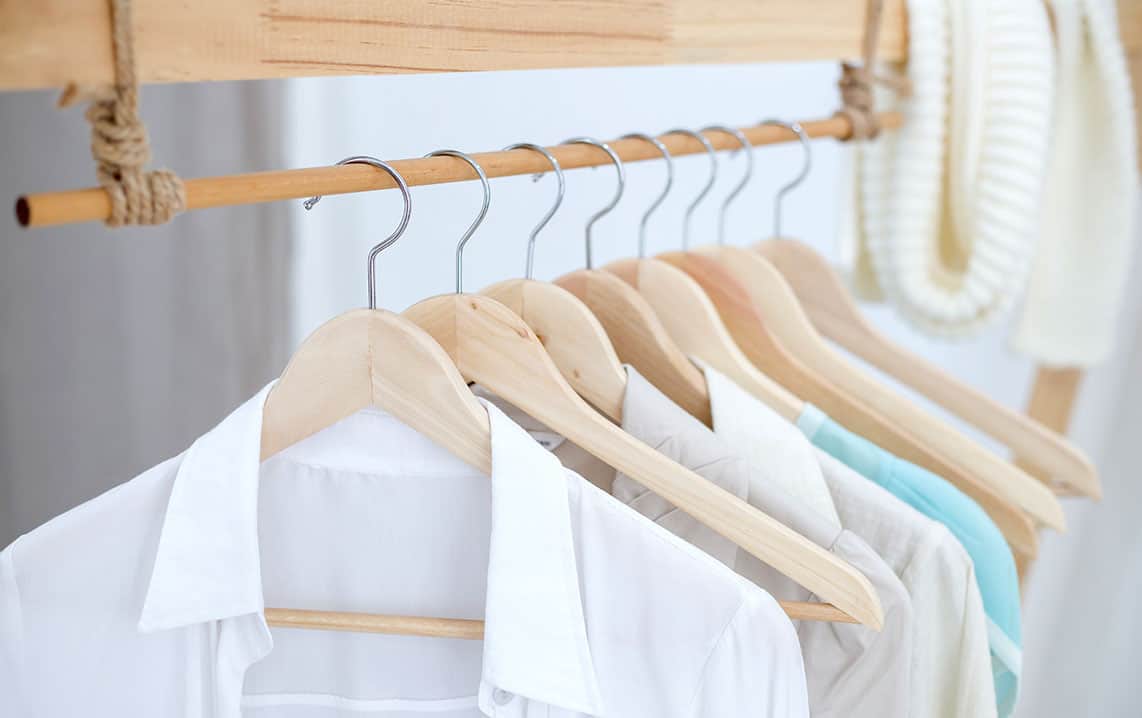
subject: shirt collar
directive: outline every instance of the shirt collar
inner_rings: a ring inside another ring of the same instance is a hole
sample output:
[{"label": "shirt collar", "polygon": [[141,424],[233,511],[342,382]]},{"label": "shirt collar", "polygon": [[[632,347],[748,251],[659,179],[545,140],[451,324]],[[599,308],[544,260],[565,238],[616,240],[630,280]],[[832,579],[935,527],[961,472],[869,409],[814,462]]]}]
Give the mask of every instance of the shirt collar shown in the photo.
[{"label": "shirt collar", "polygon": [[[481,708],[487,713],[494,707],[483,705],[489,686],[560,708],[591,714],[602,714],[601,697],[587,638],[569,506],[567,475],[558,460],[495,407],[486,401],[492,440],[492,525],[488,572]],[[257,527],[262,408],[272,383],[241,406],[185,451],[176,474],[161,531],[154,566],[138,626],[144,633],[253,614],[260,620],[264,608]]]}]

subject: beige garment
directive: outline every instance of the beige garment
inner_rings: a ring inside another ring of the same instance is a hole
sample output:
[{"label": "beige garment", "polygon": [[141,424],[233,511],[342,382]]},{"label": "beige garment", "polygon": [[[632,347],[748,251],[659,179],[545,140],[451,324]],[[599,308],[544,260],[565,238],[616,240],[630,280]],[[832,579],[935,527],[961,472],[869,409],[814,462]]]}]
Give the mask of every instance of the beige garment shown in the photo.
[{"label": "beige garment", "polygon": [[[623,407],[622,428],[667,456],[749,502],[851,564],[868,577],[881,600],[886,622],[880,633],[859,625],[803,621],[797,623],[808,687],[810,713],[816,718],[894,718],[908,715],[913,620],[910,597],[898,578],[865,542],[817,513],[770,480],[769,476],[656,389],[632,368],[627,366],[628,384]],[[801,587],[624,475],[619,475],[575,445],[550,432],[535,421],[508,410],[542,444],[548,445],[566,466],[600,486],[610,486],[616,498],[727,565],[780,600],[818,600]]]},{"label": "beige garment", "polygon": [[944,526],[931,520],[819,448],[816,453],[826,481],[836,503],[843,525],[866,541],[896,573],[911,596],[915,626],[911,656],[910,715],[928,718],[986,718],[997,714],[988,641],[987,620],[973,570],[972,562],[965,550]]}]

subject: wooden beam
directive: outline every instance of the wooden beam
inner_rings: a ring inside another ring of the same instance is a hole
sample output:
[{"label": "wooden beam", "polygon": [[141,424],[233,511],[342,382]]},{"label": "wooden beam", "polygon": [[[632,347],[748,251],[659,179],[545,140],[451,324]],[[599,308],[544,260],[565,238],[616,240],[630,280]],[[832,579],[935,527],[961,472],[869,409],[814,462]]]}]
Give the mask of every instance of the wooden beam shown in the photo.
[{"label": "wooden beam", "polygon": [[[833,59],[858,57],[863,32],[865,4],[862,0],[446,0],[434,2],[398,0],[134,0],[134,19],[139,75],[144,83],[345,75]],[[89,87],[112,82],[108,0],[3,0],[0,4],[0,90],[66,87],[70,82]],[[886,0],[880,46],[881,57],[899,61],[906,56],[904,0]]]}]

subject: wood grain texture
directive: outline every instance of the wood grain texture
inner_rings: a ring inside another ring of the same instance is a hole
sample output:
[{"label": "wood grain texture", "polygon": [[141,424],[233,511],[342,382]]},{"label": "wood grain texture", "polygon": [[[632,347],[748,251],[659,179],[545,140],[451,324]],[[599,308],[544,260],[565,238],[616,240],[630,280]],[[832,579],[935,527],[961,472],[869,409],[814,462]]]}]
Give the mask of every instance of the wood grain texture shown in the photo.
[{"label": "wood grain texture", "polygon": [[[396,182],[388,173],[363,163],[254,173],[186,180],[187,209],[198,209],[395,188]],[[94,187],[86,189],[26,195],[17,200],[16,215],[21,226],[48,226],[106,219],[110,212],[110,202],[103,188]],[[391,161],[392,165],[411,187],[473,180],[471,167],[458,158],[444,156]],[[541,154],[524,149],[477,153],[472,155],[490,178],[550,172],[552,167]],[[565,170],[610,164],[609,156],[588,145],[566,144],[547,148]],[[661,160],[661,155],[648,143],[635,139],[608,142],[624,162]],[[830,117],[801,123],[810,137],[848,137],[852,125],[845,117]],[[793,141],[797,137],[786,128],[770,126],[749,126],[741,129],[754,146]],[[660,138],[674,156],[705,152],[703,145],[693,138],[671,133]],[[717,150],[737,149],[735,139],[714,132],[709,138]],[[880,123],[887,128],[899,127],[902,121],[900,113],[880,113]]]},{"label": "wood grain texture", "polygon": [[858,398],[877,413],[898,426],[903,427],[920,441],[985,484],[997,494],[1042,524],[1061,531],[1065,529],[1065,519],[1059,501],[1048,488],[1013,465],[965,435],[959,430],[869,375],[865,370],[848,361],[822,339],[805,316],[794,294],[779,272],[759,254],[742,247],[709,248],[723,255],[721,264],[733,274],[751,294],[753,304],[761,311],[766,325],[780,343],[801,362],[849,395]]},{"label": "wood grain texture", "polygon": [[613,421],[620,422],[626,393],[627,375],[605,329],[587,306],[573,294],[555,284],[527,279],[513,279],[499,282],[484,289],[479,293],[496,300],[516,313],[531,328],[563,376],[576,392]]},{"label": "wood grain texture", "polygon": [[708,389],[704,377],[677,345],[645,299],[633,288],[614,275],[598,270],[579,270],[557,279],[555,283],[578,297],[595,315],[603,326],[622,361],[637,368],[640,373],[678,405],[708,426],[712,421]]},{"label": "wood grain texture", "polygon": [[677,267],[657,259],[628,259],[611,263],[604,268],[637,289],[653,309],[679,347],[688,355],[704,361],[790,422],[795,422],[804,409],[804,402],[758,369],[738,347],[714,305],[698,283]]},{"label": "wood grain texture", "polygon": [[770,239],[755,245],[754,249],[767,259],[782,274],[814,328],[833,342],[931,400],[1005,445],[1055,483],[1067,484],[1080,493],[1095,498],[1101,497],[1101,487],[1094,466],[1084,452],[1061,435],[1021,412],[1006,406],[946,372],[938,366],[894,343],[866,319],[840,277],[824,258],[805,243],[788,239]]},{"label": "wood grain texture", "polygon": [[878,596],[866,577],[852,566],[756,508],[677,463],[617,427],[583,401],[566,382],[530,328],[508,308],[484,295],[453,294],[425,299],[401,313],[434,337],[451,358],[465,379],[477,383],[650,490],[727,539],[865,625],[877,628],[883,626],[883,613]]},{"label": "wood grain texture", "polygon": [[[135,0],[135,23],[139,74],[144,83],[320,76],[837,59],[859,57],[864,23],[864,3],[851,0],[571,0],[441,0],[433,2],[397,0],[196,0]],[[0,90],[108,84],[112,79],[109,20],[106,0],[6,0],[0,4]],[[905,55],[904,0],[888,0],[881,33],[880,57],[900,61]]]},{"label": "wood grain texture", "polygon": [[296,349],[280,379],[266,397],[263,413],[260,456],[263,460],[369,406],[381,408],[486,474],[491,472],[491,446],[488,416],[441,347],[429,335],[408,320],[385,310],[359,309],[342,314],[319,327]]},{"label": "wood grain texture", "polygon": [[1013,551],[1030,556],[1037,556],[1039,541],[1032,521],[1016,507],[1002,498],[982,482],[917,439],[900,425],[890,422],[857,397],[850,396],[801,363],[766,329],[765,318],[758,310],[749,287],[741,282],[714,259],[699,252],[683,253],[674,252],[659,255],[660,259],[681,268],[701,285],[722,316],[739,347],[754,364],[803,399],[814,404],[849,429],[905,460],[923,467],[948,480],[974,499],[988,514],[1000,529]]}]

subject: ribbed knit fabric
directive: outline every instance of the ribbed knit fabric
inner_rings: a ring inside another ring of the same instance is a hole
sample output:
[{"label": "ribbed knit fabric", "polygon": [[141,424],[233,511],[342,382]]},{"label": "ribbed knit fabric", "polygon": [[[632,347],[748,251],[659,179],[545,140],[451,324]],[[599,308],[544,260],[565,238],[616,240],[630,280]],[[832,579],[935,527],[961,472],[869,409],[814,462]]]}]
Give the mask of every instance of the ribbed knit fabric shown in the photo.
[{"label": "ribbed knit fabric", "polygon": [[[909,97],[897,101],[906,118],[903,128],[855,150],[856,219],[848,224],[857,294],[888,299],[908,321],[930,333],[947,336],[966,335],[988,324],[1012,306],[1025,283],[1033,257],[1047,151],[1052,85],[1051,34],[1042,4],[1023,0],[909,0],[909,75],[913,90]],[[881,96],[879,107],[891,105],[894,99]]]},{"label": "ribbed knit fabric", "polygon": [[1139,186],[1134,105],[1125,56],[1120,41],[1114,0],[1053,0],[1057,53],[1057,90],[1052,132],[1052,145],[1042,208],[1042,220],[1038,250],[1014,344],[1016,349],[1045,364],[1086,367],[1101,361],[1111,352],[1117,319],[1137,234]]}]

